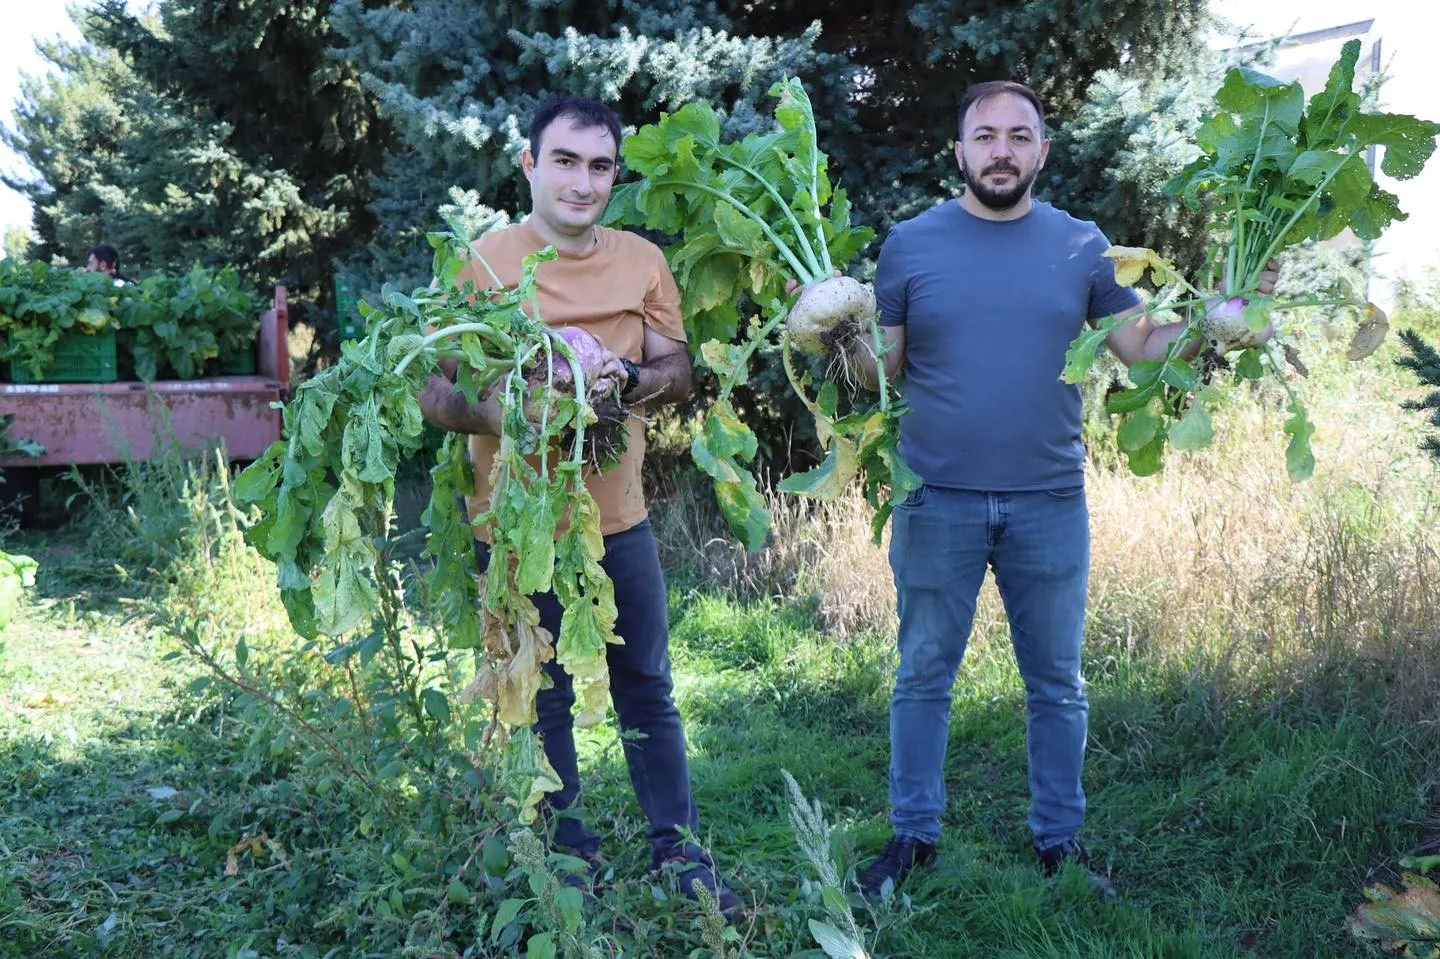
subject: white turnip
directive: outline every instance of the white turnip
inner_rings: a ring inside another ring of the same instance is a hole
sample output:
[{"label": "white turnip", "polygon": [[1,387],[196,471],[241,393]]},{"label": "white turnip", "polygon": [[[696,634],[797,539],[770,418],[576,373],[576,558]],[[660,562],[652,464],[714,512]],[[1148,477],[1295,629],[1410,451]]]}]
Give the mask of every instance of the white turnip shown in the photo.
[{"label": "white turnip", "polygon": [[1209,308],[1199,322],[1199,328],[1211,350],[1222,357],[1231,352],[1260,346],[1262,334],[1255,332],[1247,325],[1244,314],[1247,302],[1243,297],[1233,297],[1217,303]]},{"label": "white turnip", "polygon": [[848,276],[839,276],[821,280],[806,287],[786,318],[786,329],[795,347],[805,353],[813,355],[824,355],[837,352],[857,335],[867,335],[876,311],[876,298],[872,288]]}]

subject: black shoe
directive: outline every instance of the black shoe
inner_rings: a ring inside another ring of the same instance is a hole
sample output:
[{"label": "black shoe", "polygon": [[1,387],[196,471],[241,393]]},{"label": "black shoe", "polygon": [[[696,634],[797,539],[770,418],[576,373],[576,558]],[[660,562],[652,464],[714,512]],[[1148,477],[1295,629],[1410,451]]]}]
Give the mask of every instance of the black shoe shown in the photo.
[{"label": "black shoe", "polygon": [[879,857],[858,875],[858,880],[861,892],[866,898],[879,898],[887,880],[891,882],[893,888],[898,888],[905,878],[913,869],[930,867],[936,860],[936,846],[914,837],[897,835],[890,839]]},{"label": "black shoe", "polygon": [[1118,892],[1109,878],[1091,868],[1089,851],[1078,841],[1072,838],[1044,848],[1035,847],[1044,874],[1052,876],[1058,873],[1065,863],[1073,863],[1081,868],[1089,885],[1107,901],[1118,901]]},{"label": "black shoe", "polygon": [[584,865],[567,864],[572,868],[561,868],[558,872],[557,878],[563,886],[579,889],[588,896],[594,896],[598,888],[598,881],[605,871],[606,867],[600,857],[594,853],[584,853],[574,850],[565,850],[561,853]]},{"label": "black shoe", "polygon": [[712,859],[707,854],[694,846],[662,859],[657,858],[653,863],[654,868],[673,871],[681,893],[694,902],[700,899],[694,884],[699,883],[714,901],[720,913],[728,920],[733,921],[743,909],[743,904],[739,897],[720,880]]}]

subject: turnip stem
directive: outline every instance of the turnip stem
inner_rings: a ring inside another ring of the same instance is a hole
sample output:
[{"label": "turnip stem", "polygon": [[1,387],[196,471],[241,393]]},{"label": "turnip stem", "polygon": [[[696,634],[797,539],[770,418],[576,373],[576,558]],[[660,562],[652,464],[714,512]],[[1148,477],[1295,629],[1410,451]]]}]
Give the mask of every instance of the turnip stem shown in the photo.
[{"label": "turnip stem", "polygon": [[888,413],[889,403],[888,386],[883,355],[885,351],[879,325],[875,318],[871,316],[870,323],[871,339],[875,363],[877,384],[879,393],[879,407],[882,414]]},{"label": "turnip stem", "polygon": [[[666,179],[653,182],[657,186],[687,186],[712,195],[724,201],[759,225],[762,230],[775,246],[777,250],[792,268],[802,285],[807,285],[824,275],[814,268],[807,268],[796,256],[790,247],[778,236],[767,222],[742,202],[726,191],[719,190],[691,180]],[[784,206],[785,213],[797,230],[800,228],[789,208]]]},{"label": "turnip stem", "polygon": [[461,323],[440,328],[423,337],[422,341],[398,362],[394,372],[401,375],[411,362],[430,345],[444,338],[472,332],[492,341],[496,346],[507,351],[514,349],[514,341],[510,336],[488,324],[482,323]]},{"label": "turnip stem", "polygon": [[[801,251],[808,265],[812,266],[817,273],[821,272],[822,266],[809,242],[807,235],[783,198],[773,184],[752,167],[733,158],[720,151],[718,143],[712,143],[717,159],[743,171],[750,175],[772,198],[779,209],[786,212],[796,236],[803,248]],[[823,260],[824,275],[828,275],[831,269],[822,234],[820,247]]]},{"label": "turnip stem", "polygon": [[[741,354],[735,366],[736,371],[747,368],[750,358],[761,343],[765,342],[769,336],[788,317],[788,310],[783,310],[778,312],[776,316],[772,318],[751,338],[747,340],[741,348]],[[732,378],[723,382],[717,403],[726,401],[736,384],[735,380]]]}]

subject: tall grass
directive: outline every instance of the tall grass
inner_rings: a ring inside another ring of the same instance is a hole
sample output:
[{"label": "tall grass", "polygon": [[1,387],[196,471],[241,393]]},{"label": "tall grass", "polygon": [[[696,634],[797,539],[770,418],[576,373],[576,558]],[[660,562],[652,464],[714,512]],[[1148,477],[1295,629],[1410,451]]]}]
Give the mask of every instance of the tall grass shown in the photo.
[{"label": "tall grass", "polygon": [[[1285,478],[1282,393],[1275,387],[1232,396],[1218,419],[1214,447],[1200,453],[1174,454],[1159,475],[1142,479],[1127,473],[1106,437],[1094,438],[1085,486],[1093,523],[1088,641],[1092,659],[1140,657],[1186,671],[1194,682],[1209,685],[1217,704],[1260,696],[1277,698],[1342,684],[1381,683],[1389,707],[1417,720],[1431,718],[1440,689],[1440,505],[1437,470],[1418,450],[1418,426],[1398,405],[1408,388],[1391,364],[1393,345],[1365,365],[1347,364],[1336,349],[1318,341],[1318,358],[1303,386],[1315,424],[1316,474],[1300,484]],[[867,505],[857,496],[820,504],[770,496],[775,531],[765,549],[747,554],[720,527],[706,490],[680,489],[653,512],[669,566],[693,582],[745,598],[772,597],[810,605],[818,627],[840,639],[894,633],[895,599],[886,541],[877,547],[869,539]],[[976,615],[976,640],[1004,638],[1006,626],[998,593],[988,577]]]}]

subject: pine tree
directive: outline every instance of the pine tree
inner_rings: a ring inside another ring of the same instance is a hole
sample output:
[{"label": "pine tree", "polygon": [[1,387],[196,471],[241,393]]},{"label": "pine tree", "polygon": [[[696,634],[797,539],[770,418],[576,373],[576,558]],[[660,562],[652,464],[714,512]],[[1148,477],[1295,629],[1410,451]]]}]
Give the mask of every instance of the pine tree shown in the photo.
[{"label": "pine tree", "polygon": [[71,260],[102,238],[120,249],[127,269],[178,269],[195,262],[233,265],[258,285],[284,280],[301,300],[326,301],[334,256],[373,232],[370,174],[384,154],[387,135],[353,69],[331,56],[327,3],[320,0],[260,0],[240,5],[216,0],[162,0],[151,19],[130,15],[122,0],[105,0],[77,17],[85,42],[77,47],[53,46],[42,51],[61,69],[59,78],[27,82],[14,129],[3,135],[40,172],[39,180],[18,185],[34,201],[42,256]]},{"label": "pine tree", "polygon": [[[1421,384],[1433,388],[1422,399],[1407,401],[1402,405],[1405,409],[1419,411],[1427,414],[1427,422],[1440,431],[1440,351],[1428,343],[1414,329],[1402,329],[1398,334],[1408,354],[1396,360],[1398,365],[1415,373]],[[1440,432],[1426,437],[1421,447],[1440,463]]]},{"label": "pine tree", "polygon": [[820,61],[813,49],[816,30],[804,28],[787,37],[749,37],[733,31],[736,24],[713,4],[665,0],[620,4],[555,3],[550,0],[417,0],[401,9],[357,0],[337,0],[332,16],[334,27],[347,41],[338,53],[359,67],[399,142],[376,181],[380,233],[354,265],[375,287],[380,279],[417,283],[426,277],[430,258],[422,234],[441,225],[441,207],[453,211],[488,207],[515,215],[529,208],[528,193],[518,165],[532,111],[551,93],[587,95],[612,104],[629,127],[654,120],[661,109],[674,109],[698,97],[725,107],[728,134],[738,134],[769,120],[765,94],[771,83],[789,71],[813,71]]}]

